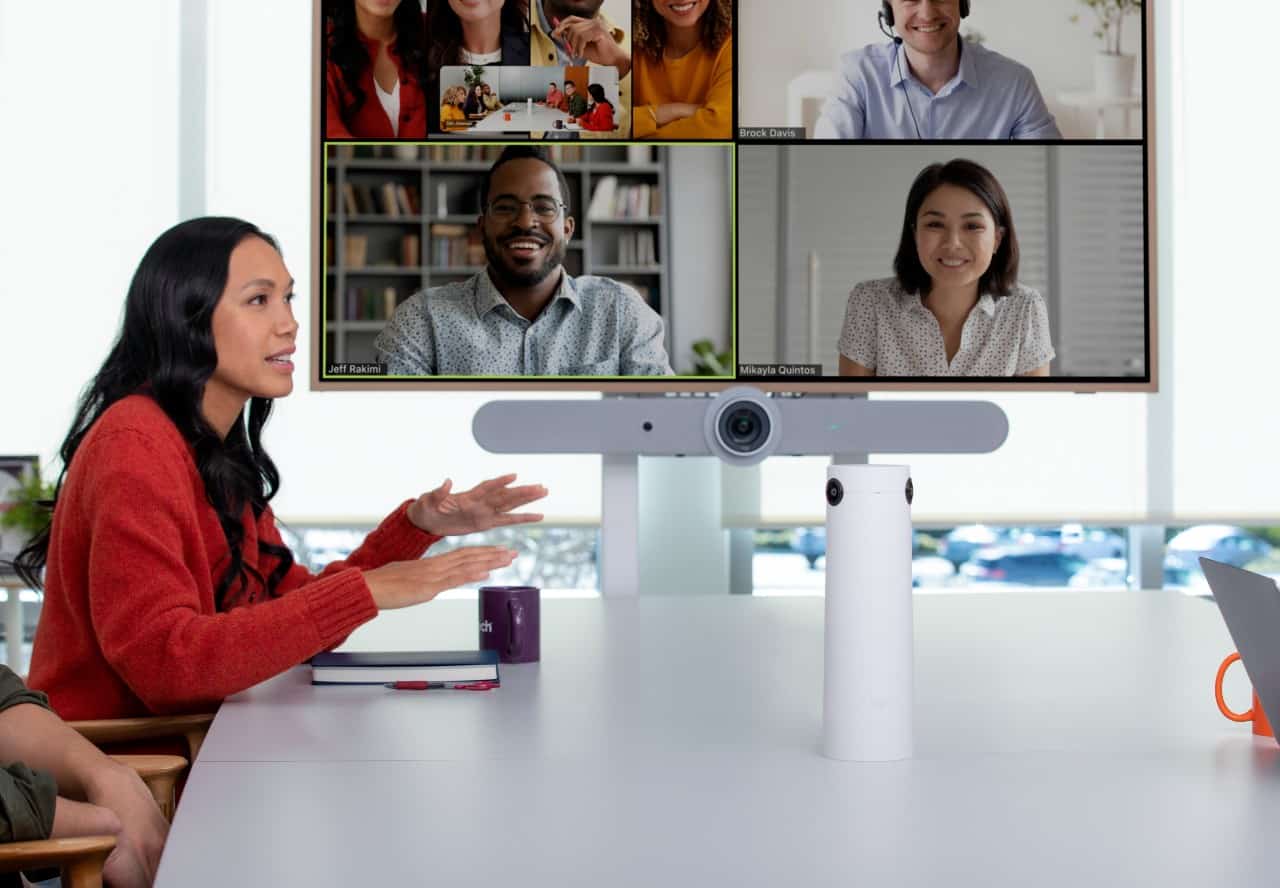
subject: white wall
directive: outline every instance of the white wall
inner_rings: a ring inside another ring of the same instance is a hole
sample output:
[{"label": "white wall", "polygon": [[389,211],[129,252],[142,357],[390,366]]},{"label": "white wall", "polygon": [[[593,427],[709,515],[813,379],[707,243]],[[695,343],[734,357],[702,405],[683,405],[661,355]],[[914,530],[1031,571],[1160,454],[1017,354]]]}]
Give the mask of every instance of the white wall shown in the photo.
[{"label": "white wall", "polygon": [[669,214],[671,257],[666,264],[673,307],[672,364],[677,373],[692,373],[692,342],[703,338],[711,338],[718,351],[728,349],[731,343],[732,304],[731,229],[729,165],[729,150],[716,146],[690,146],[669,148],[670,179],[668,189],[671,205]]},{"label": "white wall", "polygon": [[606,16],[610,18],[616,26],[621,28],[627,32],[629,39],[631,35],[631,0],[605,0],[602,9]]},{"label": "white wall", "polygon": [[[739,113],[742,126],[776,126],[785,123],[786,82],[807,70],[835,70],[839,53],[886,39],[877,26],[878,0],[809,0],[802,7],[765,0],[743,0],[739,7],[740,58],[752,60],[739,71],[740,102]],[[1091,90],[1092,58],[1100,45],[1092,35],[1092,14],[1079,0],[972,0],[972,13],[962,24],[962,34],[975,29],[985,37],[984,45],[1030,67],[1048,104],[1066,138],[1093,138],[1093,119],[1063,107],[1056,97],[1063,90]],[[1140,44],[1138,18],[1133,16],[1125,22],[1125,52],[1136,53]],[[1081,23],[1072,24],[1069,17],[1081,14]],[[1116,116],[1111,125],[1118,127],[1121,119]]]},{"label": "white wall", "polygon": [[[0,453],[39,453],[46,473],[70,424],[79,392],[102,363],[117,331],[128,285],[140,256],[158,234],[177,220],[178,5],[170,0],[140,0],[130,6],[129,52],[103,35],[122,35],[121,12],[111,4],[77,4],[72,28],[51,5],[1,1],[0,6],[0,119],[7,122],[6,138],[0,138],[0,166],[4,180],[0,226],[0,357]],[[49,37],[54,34],[62,64],[49,64]]]}]

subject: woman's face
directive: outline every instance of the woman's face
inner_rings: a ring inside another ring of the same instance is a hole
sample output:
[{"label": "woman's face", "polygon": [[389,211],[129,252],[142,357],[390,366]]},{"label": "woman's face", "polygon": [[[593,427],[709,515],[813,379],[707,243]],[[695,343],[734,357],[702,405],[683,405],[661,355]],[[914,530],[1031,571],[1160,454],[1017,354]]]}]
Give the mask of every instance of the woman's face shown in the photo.
[{"label": "woman's face", "polygon": [[464,22],[472,22],[483,21],[500,15],[504,0],[448,0],[449,6],[458,17]]},{"label": "woman's face", "polygon": [[945,183],[929,194],[920,206],[915,222],[915,240],[919,261],[936,285],[955,287],[976,284],[989,267],[1003,237],[1003,229],[998,228],[985,202],[965,188]]},{"label": "woman's face", "polygon": [[292,391],[293,355],[298,325],[292,312],[293,282],[279,254],[270,244],[258,237],[247,237],[232,251],[225,289],[213,312],[211,324],[217,359],[216,369],[206,386],[206,393],[243,400],[251,397],[276,398],[288,395]]},{"label": "woman's face", "polygon": [[399,5],[402,0],[355,0],[357,8],[367,14],[374,17],[383,18],[391,16]]},{"label": "woman's face", "polygon": [[710,0],[651,0],[656,11],[669,27],[680,28],[687,28],[695,26],[699,21],[709,5]]}]

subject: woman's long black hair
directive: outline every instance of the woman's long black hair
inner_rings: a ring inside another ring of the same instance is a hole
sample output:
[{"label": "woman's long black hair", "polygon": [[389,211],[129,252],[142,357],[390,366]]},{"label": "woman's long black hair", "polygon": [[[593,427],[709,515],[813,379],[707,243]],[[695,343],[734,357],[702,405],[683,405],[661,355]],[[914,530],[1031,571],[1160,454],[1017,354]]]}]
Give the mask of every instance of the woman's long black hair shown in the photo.
[{"label": "woman's long black hair", "polygon": [[[338,95],[342,120],[351,120],[369,98],[360,83],[373,62],[359,36],[356,17],[355,0],[325,0],[324,6],[327,41],[327,59],[338,66],[347,89],[347,95]],[[394,48],[404,68],[412,72],[425,96],[429,96],[426,74],[426,37],[421,8],[417,0],[401,0],[392,16],[396,36]]]},{"label": "woman's long black hair", "polygon": [[[140,392],[153,398],[191,446],[209,503],[215,511],[230,552],[229,564],[215,587],[215,600],[222,611],[232,586],[238,583],[241,595],[249,589],[249,572],[271,597],[294,561],[288,548],[259,541],[259,551],[278,560],[267,579],[242,563],[244,507],[250,505],[256,520],[279,489],[279,472],[261,444],[261,432],[272,410],[272,399],[252,398],[223,440],[201,414],[202,394],[218,363],[210,320],[227,283],[231,253],[245,238],[258,237],[279,250],[275,240],[247,221],[222,216],[187,220],[166,231],[148,248],[130,283],[121,331],[106,360],[81,397],[71,428],[59,449],[62,466],[52,506],[54,510],[70,465],[84,438],[106,410],[126,396]],[[20,576],[34,588],[39,588],[50,545],[51,524],[22,550],[13,563]]]},{"label": "woman's long black hair", "polygon": [[592,83],[588,85],[588,92],[597,104],[603,104],[608,105],[612,111],[614,107],[608,99],[603,85],[596,83]]}]

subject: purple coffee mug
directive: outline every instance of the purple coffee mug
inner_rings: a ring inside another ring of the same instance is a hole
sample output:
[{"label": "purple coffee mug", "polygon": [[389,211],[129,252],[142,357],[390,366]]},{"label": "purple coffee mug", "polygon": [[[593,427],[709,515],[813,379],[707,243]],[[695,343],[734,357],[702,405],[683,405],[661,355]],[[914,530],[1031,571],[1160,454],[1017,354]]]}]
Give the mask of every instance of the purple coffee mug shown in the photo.
[{"label": "purple coffee mug", "polygon": [[540,658],[540,588],[527,586],[486,586],[479,589],[479,648],[497,650],[501,663],[520,663],[537,662]]}]

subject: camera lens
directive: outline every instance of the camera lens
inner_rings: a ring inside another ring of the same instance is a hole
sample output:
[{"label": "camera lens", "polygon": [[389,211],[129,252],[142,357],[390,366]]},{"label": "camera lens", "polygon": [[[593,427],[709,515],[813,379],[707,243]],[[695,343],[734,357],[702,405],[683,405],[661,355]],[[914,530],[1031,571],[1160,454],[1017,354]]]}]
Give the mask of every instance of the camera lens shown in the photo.
[{"label": "camera lens", "polygon": [[724,446],[735,453],[750,454],[760,449],[768,439],[771,426],[768,416],[760,405],[750,402],[741,402],[730,406],[721,413],[718,424],[719,437]]},{"label": "camera lens", "polygon": [[826,496],[828,504],[834,507],[838,505],[843,499],[843,487],[839,480],[833,478],[828,480],[826,490]]}]

